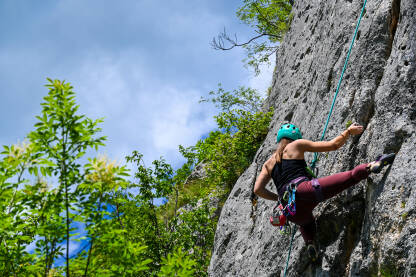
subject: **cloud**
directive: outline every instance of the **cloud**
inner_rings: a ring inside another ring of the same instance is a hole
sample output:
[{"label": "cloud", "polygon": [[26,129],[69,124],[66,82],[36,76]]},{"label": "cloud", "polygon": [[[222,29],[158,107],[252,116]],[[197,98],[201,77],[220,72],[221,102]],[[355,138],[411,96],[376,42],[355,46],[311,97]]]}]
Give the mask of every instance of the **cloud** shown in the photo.
[{"label": "cloud", "polygon": [[110,133],[107,150],[110,157],[121,160],[133,150],[138,150],[144,154],[146,159],[155,159],[160,156],[164,156],[175,161],[179,158],[177,150],[179,144],[188,145],[194,144],[203,134],[214,128],[212,107],[197,103],[204,92],[189,87],[171,84],[166,84],[156,76],[152,76],[136,63],[134,67],[129,63],[128,55],[117,60],[108,58],[87,60],[81,65],[78,76],[73,77],[79,81],[74,84],[77,95],[78,102],[82,103],[80,111],[93,118],[105,117],[103,126],[104,134]]},{"label": "cloud", "polygon": [[215,112],[212,106],[198,104],[199,96],[205,96],[221,82],[226,90],[249,84],[261,89],[267,82],[262,79],[250,79],[250,73],[242,67],[243,49],[224,52],[212,50],[209,45],[210,40],[226,26],[229,31],[238,33],[241,38],[248,37],[250,33],[244,25],[239,24],[234,15],[237,3],[218,1],[191,1],[179,0],[174,2],[144,1],[75,1],[44,1],[35,5],[18,5],[8,1],[1,3],[1,26],[14,26],[4,30],[4,36],[0,45],[0,75],[5,77],[2,86],[5,95],[1,104],[0,116],[10,119],[1,122],[0,127],[3,131],[0,140],[9,145],[29,132],[35,122],[34,116],[39,114],[41,98],[48,92],[43,86],[46,77],[65,79],[73,84],[81,112],[92,118],[104,117],[103,134],[108,136],[107,147],[100,149],[110,157],[120,161],[133,150],[140,150],[150,162],[162,155],[175,164],[181,161],[176,146],[194,144],[203,135],[214,127],[213,116]]},{"label": "cloud", "polygon": [[248,82],[248,86],[257,89],[259,93],[261,93],[263,97],[266,97],[268,88],[272,85],[272,80],[275,63],[275,55],[271,55],[273,56],[270,56],[270,64],[265,63],[260,66],[260,74],[257,76],[251,75]]},{"label": "cloud", "polygon": [[[203,104],[198,103],[201,93],[196,91],[179,91],[172,87],[168,87],[163,89],[166,94],[162,96],[169,95],[168,101],[163,101],[165,104],[160,113],[154,114],[151,119],[151,136],[154,143],[155,147],[164,151],[169,151],[176,150],[179,144],[188,145],[194,144],[200,137],[204,133],[215,127],[212,117],[203,106]],[[161,98],[159,101],[162,102]]]}]

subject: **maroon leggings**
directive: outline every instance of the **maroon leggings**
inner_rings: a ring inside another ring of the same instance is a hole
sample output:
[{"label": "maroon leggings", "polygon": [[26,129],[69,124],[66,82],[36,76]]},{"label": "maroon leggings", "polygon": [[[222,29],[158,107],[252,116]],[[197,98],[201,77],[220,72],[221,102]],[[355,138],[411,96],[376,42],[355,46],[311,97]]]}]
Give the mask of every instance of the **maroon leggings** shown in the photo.
[{"label": "maroon leggings", "polygon": [[[317,205],[319,202],[315,190],[312,186],[310,181],[305,181],[298,185],[296,193],[296,212],[295,216],[291,216],[287,219],[299,225],[300,225],[300,230],[305,243],[309,243],[313,241],[316,231],[315,220],[313,216],[312,211]],[[323,201],[328,199],[340,193],[344,190],[356,184],[362,180],[368,177],[369,174],[366,168],[368,164],[361,164],[352,170],[335,174],[327,177],[318,178],[322,193]]]}]

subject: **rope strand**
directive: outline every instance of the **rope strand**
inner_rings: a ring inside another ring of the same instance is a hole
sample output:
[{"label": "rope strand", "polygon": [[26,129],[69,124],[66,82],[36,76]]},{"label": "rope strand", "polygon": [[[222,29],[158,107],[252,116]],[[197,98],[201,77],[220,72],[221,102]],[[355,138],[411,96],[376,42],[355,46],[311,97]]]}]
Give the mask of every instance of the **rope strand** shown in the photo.
[{"label": "rope strand", "polygon": [[[323,141],[328,125],[330,118],[332,114],[337,96],[339,92],[342,80],[347,67],[350,56],[358,31],[361,20],[364,14],[365,9],[367,1],[368,0],[364,0],[364,2],[359,19],[358,20],[357,24],[347,55],[343,68],[340,78],[338,82],[336,90],[331,106],[329,114],[327,118],[323,133],[322,134],[320,141]],[[314,158],[310,165],[311,169],[315,169],[317,161],[318,161],[318,154],[316,151],[314,154]]]},{"label": "rope strand", "polygon": [[[367,1],[368,0],[364,0],[363,6],[360,14],[350,46],[347,55],[343,68],[340,78],[338,82],[336,90],[331,106],[330,111],[325,124],[324,130],[321,137],[321,141],[324,139],[325,135],[334,107],[337,96],[339,92],[342,80],[347,67],[350,56],[358,31],[361,20],[364,14],[365,9]],[[290,243],[288,255],[286,263],[286,267],[284,273],[284,277],[286,277],[288,267],[294,238],[294,234],[296,233],[296,226],[297,228],[296,224],[295,227],[291,230],[292,232],[292,237]],[[314,154],[314,158],[310,165],[313,171],[314,170],[316,166],[316,164],[318,160],[318,154],[316,151]]]}]

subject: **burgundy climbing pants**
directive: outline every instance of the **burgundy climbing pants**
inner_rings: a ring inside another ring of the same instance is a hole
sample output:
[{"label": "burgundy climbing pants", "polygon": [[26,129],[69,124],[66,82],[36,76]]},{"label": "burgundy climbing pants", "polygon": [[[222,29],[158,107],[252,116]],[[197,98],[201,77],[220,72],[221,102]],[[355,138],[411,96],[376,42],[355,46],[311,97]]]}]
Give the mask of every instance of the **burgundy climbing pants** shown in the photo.
[{"label": "burgundy climbing pants", "polygon": [[[296,193],[296,214],[287,218],[291,221],[299,225],[302,236],[306,243],[309,243],[313,241],[316,231],[315,220],[313,216],[312,211],[317,205],[319,203],[316,192],[314,187],[312,187],[311,181],[305,181],[298,185]],[[362,180],[368,177],[369,174],[366,168],[368,164],[361,164],[352,170],[335,174],[327,177],[318,178],[322,193],[323,201],[328,199],[340,193],[344,190],[356,184]]]}]

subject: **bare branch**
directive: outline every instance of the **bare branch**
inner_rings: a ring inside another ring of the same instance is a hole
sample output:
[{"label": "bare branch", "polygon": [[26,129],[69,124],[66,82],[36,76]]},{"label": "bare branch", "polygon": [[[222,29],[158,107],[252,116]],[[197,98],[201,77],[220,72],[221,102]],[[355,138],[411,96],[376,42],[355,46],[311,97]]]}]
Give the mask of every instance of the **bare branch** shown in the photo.
[{"label": "bare branch", "polygon": [[[264,33],[260,33],[256,36],[243,43],[238,43],[237,37],[234,33],[234,39],[231,38],[226,32],[225,28],[224,27],[224,31],[220,33],[217,37],[218,38],[213,38],[212,42],[210,44],[213,49],[218,50],[230,50],[234,48],[234,47],[238,47],[243,46],[249,44],[253,41],[264,36],[275,37],[279,37],[273,34]],[[226,46],[224,45],[228,42],[231,46]]]}]

